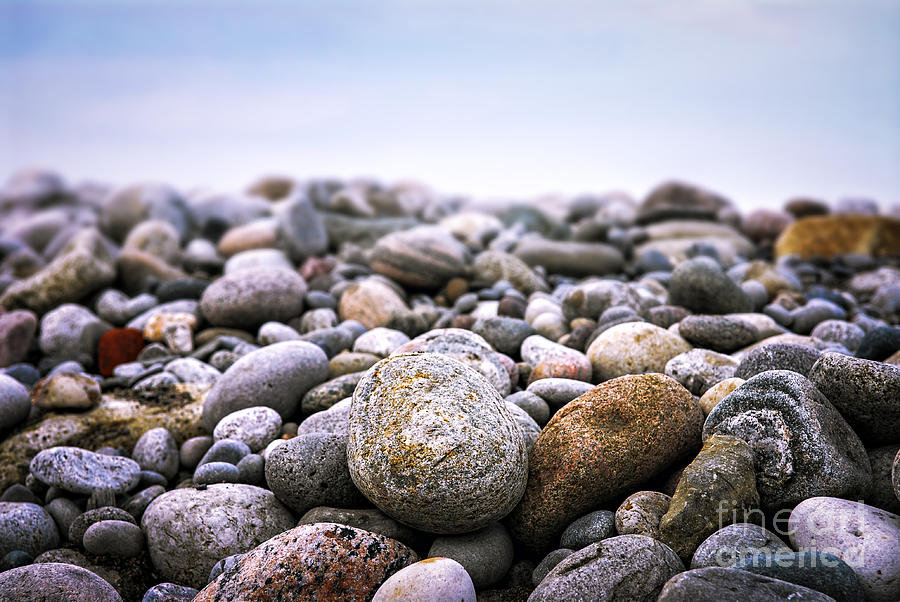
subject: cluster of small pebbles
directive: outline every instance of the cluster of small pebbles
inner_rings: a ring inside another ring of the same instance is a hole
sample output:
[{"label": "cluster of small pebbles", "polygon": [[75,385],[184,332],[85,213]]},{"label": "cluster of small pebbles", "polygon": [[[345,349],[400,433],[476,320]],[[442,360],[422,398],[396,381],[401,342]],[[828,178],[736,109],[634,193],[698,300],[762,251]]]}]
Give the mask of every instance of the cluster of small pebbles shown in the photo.
[{"label": "cluster of small pebbles", "polygon": [[488,205],[435,194],[420,185],[265,177],[237,195],[143,183],[115,190],[99,184],[70,185],[52,171],[28,170],[13,174],[0,196],[0,600],[180,601],[197,600],[626,600],[630,601],[809,600],[897,602],[900,587],[900,212],[885,214],[871,201],[852,199],[832,205],[805,197],[743,215],[721,195],[676,181],[662,184],[641,201],[619,194]]}]

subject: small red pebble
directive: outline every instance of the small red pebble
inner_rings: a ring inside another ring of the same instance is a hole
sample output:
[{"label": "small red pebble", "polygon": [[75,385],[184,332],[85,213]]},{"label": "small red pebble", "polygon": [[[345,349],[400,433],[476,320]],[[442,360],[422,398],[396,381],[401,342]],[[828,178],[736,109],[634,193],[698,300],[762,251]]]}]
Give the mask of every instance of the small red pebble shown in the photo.
[{"label": "small red pebble", "polygon": [[135,361],[144,346],[144,340],[143,333],[139,330],[131,328],[118,328],[109,330],[100,337],[97,350],[99,371],[102,376],[107,377],[112,376],[114,368],[121,364]]}]

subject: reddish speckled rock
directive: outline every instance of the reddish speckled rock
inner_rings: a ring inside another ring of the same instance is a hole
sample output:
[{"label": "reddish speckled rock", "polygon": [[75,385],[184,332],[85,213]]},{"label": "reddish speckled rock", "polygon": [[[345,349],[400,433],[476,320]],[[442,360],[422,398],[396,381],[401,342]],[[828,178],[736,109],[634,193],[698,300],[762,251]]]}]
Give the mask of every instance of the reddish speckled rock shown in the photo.
[{"label": "reddish speckled rock", "polygon": [[248,553],[238,562],[206,587],[194,598],[194,602],[247,602],[277,600],[308,601],[319,600],[369,600],[386,579],[401,569],[418,561],[416,553],[398,541],[364,530],[332,523],[318,523],[310,525],[302,525],[273,537]]},{"label": "reddish speckled rock", "polygon": [[101,336],[98,342],[98,363],[100,374],[105,377],[112,377],[114,368],[121,364],[135,361],[144,346],[144,339],[141,331],[133,328],[116,328],[108,331]]},{"label": "reddish speckled rock", "polygon": [[574,519],[609,502],[656,474],[674,461],[699,449],[704,414],[689,392],[674,380],[660,373],[620,377],[597,386],[560,409],[545,427],[530,453],[528,483],[524,497],[509,518],[510,531],[514,538],[531,551],[545,551],[556,542],[564,528]]}]

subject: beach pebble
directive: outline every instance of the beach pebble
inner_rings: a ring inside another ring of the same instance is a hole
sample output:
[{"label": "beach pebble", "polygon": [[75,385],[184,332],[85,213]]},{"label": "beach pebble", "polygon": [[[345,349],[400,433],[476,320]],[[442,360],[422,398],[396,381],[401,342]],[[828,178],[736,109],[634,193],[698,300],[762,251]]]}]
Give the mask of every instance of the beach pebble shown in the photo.
[{"label": "beach pebble", "polygon": [[156,498],[145,511],[141,523],[154,568],[162,578],[193,587],[205,587],[211,567],[220,559],[229,555],[248,551],[265,541],[293,527],[295,520],[291,513],[277,501],[274,494],[261,488],[242,484],[218,484],[208,486],[205,490],[175,489]]},{"label": "beach pebble", "polygon": [[27,418],[31,409],[30,395],[28,389],[17,380],[4,374],[0,374],[0,431],[4,431],[19,424]]},{"label": "beach pebble", "polygon": [[738,522],[719,529],[703,541],[697,548],[693,555],[690,568],[695,569],[710,566],[729,567],[739,562],[743,559],[761,554],[790,553],[791,549],[778,535],[756,524],[744,522]]},{"label": "beach pebble", "polygon": [[698,257],[681,263],[673,270],[669,284],[669,302],[674,305],[678,305],[699,313],[722,314],[748,312],[753,310],[753,302],[743,290],[723,272],[721,267],[716,261],[706,257]]},{"label": "beach pebble", "polygon": [[84,535],[90,526],[100,521],[111,520],[121,521],[135,523],[135,519],[126,510],[113,506],[101,506],[101,507],[90,509],[78,515],[71,523],[68,530],[68,538],[70,542],[78,545],[82,545]]},{"label": "beach pebble", "polygon": [[26,310],[16,310],[6,313],[0,313],[0,367],[6,367],[21,361],[25,358],[34,338],[37,328],[37,317],[33,312]]},{"label": "beach pebble", "polygon": [[421,530],[449,534],[474,530],[506,515],[520,499],[525,486],[528,468],[524,438],[496,389],[475,370],[447,356],[439,354],[393,355],[378,364],[361,380],[354,394],[350,415],[347,453],[352,480],[368,499],[394,518]]},{"label": "beach pebble", "polygon": [[659,526],[661,520],[668,510],[672,498],[666,494],[654,491],[639,491],[627,497],[617,509],[614,514],[615,526],[615,532],[619,535],[628,535],[632,534],[643,535],[656,539],[660,539]]},{"label": "beach pebble", "polygon": [[70,602],[122,602],[122,598],[113,586],[95,573],[79,566],[67,563],[43,562],[12,569],[0,574],[0,595],[4,601],[56,600]]},{"label": "beach pebble", "polygon": [[245,443],[241,441],[230,439],[220,439],[212,444],[200,459],[198,466],[212,462],[225,462],[236,465],[242,458],[251,453],[249,446]]},{"label": "beach pebble", "polygon": [[68,303],[60,306],[45,314],[41,319],[38,343],[42,352],[46,355],[61,359],[78,361],[84,365],[92,364],[96,345],[100,337],[110,326],[106,324],[88,309],[80,305]]},{"label": "beach pebble", "polygon": [[615,326],[601,333],[588,348],[587,355],[592,365],[594,381],[601,382],[628,374],[664,373],[668,360],[691,349],[690,344],[679,336],[659,327],[643,322],[630,322]]},{"label": "beach pebble", "polygon": [[160,427],[147,430],[138,440],[132,453],[132,459],[137,462],[142,470],[150,470],[160,473],[167,479],[172,479],[177,474],[179,466],[179,451],[175,440],[167,429]]},{"label": "beach pebble", "polygon": [[193,476],[193,481],[195,485],[205,485],[219,483],[236,483],[240,481],[240,472],[237,465],[229,462],[214,461],[201,464],[195,470]]},{"label": "beach pebble", "polygon": [[85,532],[83,538],[83,544],[86,551],[92,554],[117,556],[129,558],[139,555],[144,545],[144,535],[140,528],[131,522],[115,520],[104,520],[92,524]]},{"label": "beach pebble", "polygon": [[605,510],[598,510],[585,515],[575,520],[565,529],[560,538],[559,547],[575,550],[579,550],[591,544],[616,534],[615,525],[615,513]]},{"label": "beach pebble", "polygon": [[379,278],[371,277],[355,283],[346,288],[340,296],[338,313],[341,319],[358,321],[368,329],[388,325],[394,316],[409,311],[407,304],[394,287],[387,284]]},{"label": "beach pebble", "polygon": [[745,382],[747,382],[743,379],[733,377],[722,380],[711,387],[699,398],[699,404],[707,416],[719,402]]},{"label": "beach pebble", "polygon": [[74,493],[89,494],[96,488],[107,488],[116,493],[123,493],[135,487],[139,480],[140,466],[134,460],[119,456],[107,456],[76,447],[59,446],[43,450],[34,457],[30,464],[30,472],[41,482],[51,486],[55,486]]},{"label": "beach pebble", "polygon": [[544,373],[541,378],[552,378],[557,377],[590,382],[592,377],[592,371],[591,362],[585,354],[579,351],[549,340],[542,336],[536,334],[528,337],[523,341],[520,350],[522,360],[532,366],[536,372],[540,367]]},{"label": "beach pebble", "polygon": [[811,347],[790,343],[773,343],[760,346],[746,353],[735,371],[734,376],[746,380],[753,376],[769,370],[789,370],[797,373],[806,376],[820,356],[821,352]]},{"label": "beach pebble", "polygon": [[274,536],[242,556],[235,566],[207,586],[194,598],[194,602],[210,602],[214,600],[243,600],[261,596],[267,599],[314,600],[340,599],[363,600],[370,599],[386,579],[403,568],[419,560],[415,552],[399,542],[380,535],[345,525],[330,523],[319,523],[311,525],[302,525]]},{"label": "beach pebble", "polygon": [[50,514],[42,507],[34,503],[20,502],[10,502],[2,501],[0,505],[0,558],[15,550],[23,551],[34,557],[47,550],[55,548],[60,542],[59,534],[56,524]]},{"label": "beach pebble", "polygon": [[741,592],[741,598],[750,602],[769,600],[808,600],[812,602],[830,602],[834,599],[821,592],[788,582],[730,567],[705,567],[680,573],[668,581],[657,599],[658,602],[695,602],[699,600],[721,600],[732,599],[737,592]]},{"label": "beach pebble", "polygon": [[240,441],[246,444],[252,452],[257,452],[263,448],[272,440],[280,435],[282,424],[281,416],[271,408],[260,406],[256,406],[239,410],[227,415],[219,421],[214,430],[213,435],[215,440],[228,439]]},{"label": "beach pebble", "polygon": [[824,341],[837,343],[841,344],[852,352],[856,351],[865,336],[865,332],[856,324],[842,320],[829,319],[821,322],[811,331],[811,336]]},{"label": "beach pebble", "polygon": [[372,598],[372,602],[417,602],[421,600],[451,600],[461,602],[476,602],[476,591],[472,579],[460,563],[450,558],[429,558],[414,563],[398,571],[382,583]]},{"label": "beach pebble", "polygon": [[759,337],[759,332],[755,326],[742,319],[726,315],[722,316],[714,315],[690,315],[679,321],[678,334],[692,345],[720,352],[728,353],[740,349],[757,341]]},{"label": "beach pebble", "polygon": [[900,516],[858,502],[832,497],[809,497],[798,504],[791,513],[788,524],[791,535],[791,543],[797,550],[809,550],[833,554],[848,564],[857,575],[867,600],[888,602],[900,598],[900,556],[896,553],[900,546]]},{"label": "beach pebble", "polygon": [[396,349],[410,341],[410,339],[407,335],[400,331],[381,327],[377,327],[359,336],[353,343],[353,351],[372,354],[378,356],[385,357],[393,353]]},{"label": "beach pebble", "polygon": [[856,352],[856,356],[860,358],[878,361],[882,361],[900,349],[900,328],[894,328],[886,326],[881,326],[868,331],[860,344]]},{"label": "beach pebble", "polygon": [[666,363],[664,373],[681,383],[694,395],[702,396],[717,384],[733,376],[739,363],[729,356],[706,349],[693,349],[675,356]]},{"label": "beach pebble", "polygon": [[673,551],[664,544],[651,538],[639,535],[625,535],[606,539],[588,546],[566,557],[553,568],[539,584],[529,598],[532,602],[553,601],[568,599],[601,599],[654,600],[669,579],[684,570],[684,566]]},{"label": "beach pebble", "polygon": [[308,433],[292,438],[272,450],[265,459],[265,481],[281,502],[299,514],[317,506],[357,507],[365,504],[365,499],[353,483],[348,468],[346,436],[326,433]]},{"label": "beach pebble", "polygon": [[376,533],[401,542],[411,547],[420,547],[423,539],[422,533],[394,520],[379,510],[374,508],[349,509],[320,506],[311,509],[303,515],[297,525],[321,523],[334,523],[351,526],[359,529]]},{"label": "beach pebble", "polygon": [[471,533],[440,536],[435,539],[428,551],[428,558],[449,558],[461,564],[470,577],[476,589],[484,589],[500,581],[508,572],[513,562],[514,552],[512,540],[504,527],[499,523],[493,523]]},{"label": "beach pebble", "polygon": [[464,245],[443,229],[432,226],[420,226],[412,229],[392,233],[380,238],[371,251],[370,265],[375,272],[386,276],[399,283],[418,288],[439,288],[450,279],[463,273],[470,257]]},{"label": "beach pebble", "polygon": [[256,327],[268,321],[286,322],[300,314],[303,308],[303,298],[307,289],[306,281],[296,272],[280,268],[261,267],[236,271],[218,279],[205,289],[200,301],[200,309],[210,324],[217,326],[248,327]]},{"label": "beach pebble", "polygon": [[762,554],[745,558],[733,565],[736,568],[807,587],[830,596],[840,602],[861,602],[864,598],[862,589],[858,579],[852,568],[839,558],[831,554],[815,551],[804,551],[800,552],[785,552],[773,554]]},{"label": "beach pebble", "polygon": [[200,592],[197,589],[172,583],[160,583],[148,589],[144,594],[141,602],[190,602]]},{"label": "beach pebble", "polygon": [[505,316],[495,316],[497,317],[479,318],[472,327],[472,331],[481,336],[497,350],[513,357],[518,354],[524,340],[535,333],[535,328],[524,320]]}]

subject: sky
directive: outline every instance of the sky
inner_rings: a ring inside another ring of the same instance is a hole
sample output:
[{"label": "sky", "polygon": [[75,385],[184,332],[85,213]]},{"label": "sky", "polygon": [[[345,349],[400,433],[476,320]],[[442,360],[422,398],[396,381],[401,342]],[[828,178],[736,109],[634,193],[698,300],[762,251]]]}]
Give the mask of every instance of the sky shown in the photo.
[{"label": "sky", "polygon": [[672,178],[695,183],[727,196],[745,208],[781,206],[786,199],[803,194],[832,202],[847,196],[874,198],[886,207],[900,202],[900,2],[894,0],[687,0],[670,1],[494,0],[271,1],[185,0],[0,0],[0,181],[23,166],[50,166],[71,181],[91,180],[120,184],[159,179],[183,187],[241,190],[262,174],[277,173],[301,178],[370,176],[387,183],[415,179],[447,194],[527,199],[550,193],[569,195],[620,190],[641,198],[655,185]]}]

